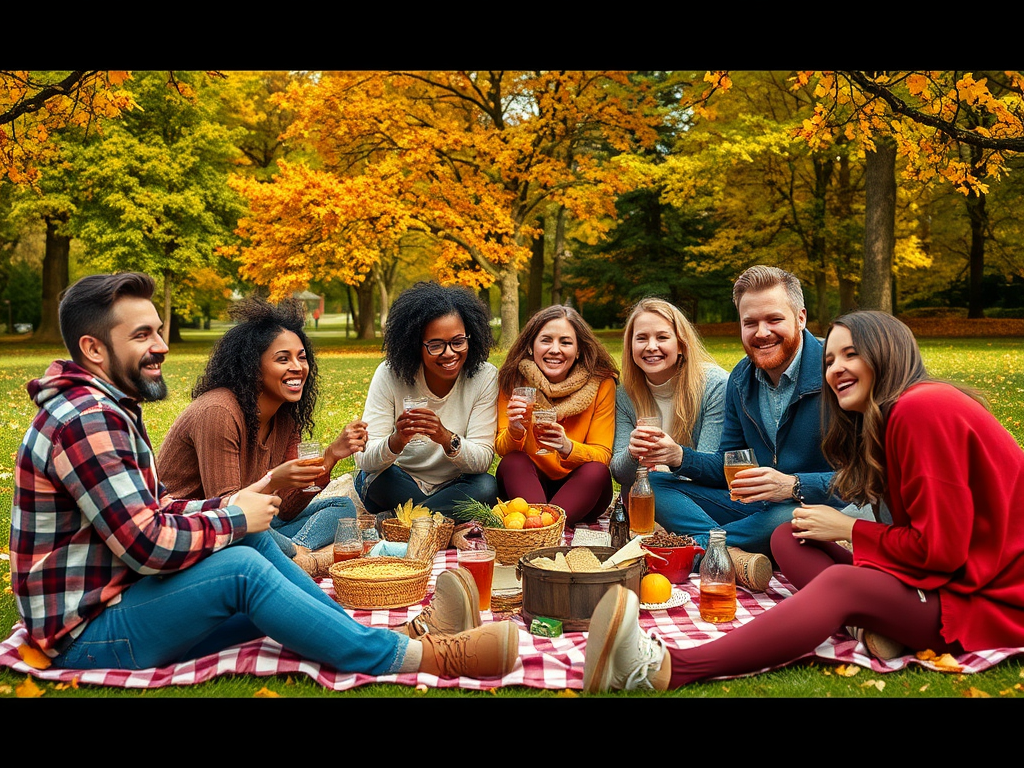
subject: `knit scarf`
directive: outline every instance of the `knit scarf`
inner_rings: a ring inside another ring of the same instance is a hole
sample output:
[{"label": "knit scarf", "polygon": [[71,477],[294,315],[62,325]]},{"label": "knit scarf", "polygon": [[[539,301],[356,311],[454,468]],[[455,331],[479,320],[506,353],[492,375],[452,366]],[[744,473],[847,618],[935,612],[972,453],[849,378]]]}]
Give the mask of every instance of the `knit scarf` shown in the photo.
[{"label": "knit scarf", "polygon": [[550,382],[532,359],[525,358],[518,364],[518,369],[529,385],[537,388],[537,397],[536,408],[555,408],[558,420],[581,413],[593,403],[601,382],[588,371],[581,367],[575,367],[563,381],[556,383]]}]

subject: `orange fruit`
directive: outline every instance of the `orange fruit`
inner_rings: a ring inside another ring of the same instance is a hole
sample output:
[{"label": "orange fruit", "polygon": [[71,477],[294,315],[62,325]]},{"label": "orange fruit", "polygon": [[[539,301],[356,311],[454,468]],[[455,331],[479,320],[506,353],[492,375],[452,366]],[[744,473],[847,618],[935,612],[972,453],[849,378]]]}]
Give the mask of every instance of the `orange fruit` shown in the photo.
[{"label": "orange fruit", "polygon": [[545,527],[550,525],[554,523],[556,519],[549,511],[545,511],[541,513],[540,518],[543,526]]},{"label": "orange fruit", "polygon": [[540,516],[534,515],[525,518],[524,528],[539,528],[543,526],[542,520]]},{"label": "orange fruit", "polygon": [[530,515],[530,506],[523,497],[516,497],[506,502],[505,506],[507,511],[510,513],[520,513],[524,515],[524,517]]},{"label": "orange fruit", "polygon": [[505,516],[503,521],[505,529],[524,529],[526,521],[526,516],[518,512],[512,512]]},{"label": "orange fruit", "polygon": [[671,597],[672,591],[672,585],[668,578],[661,574],[655,573],[649,573],[641,579],[640,590],[640,601],[647,604],[659,604],[667,601]]}]

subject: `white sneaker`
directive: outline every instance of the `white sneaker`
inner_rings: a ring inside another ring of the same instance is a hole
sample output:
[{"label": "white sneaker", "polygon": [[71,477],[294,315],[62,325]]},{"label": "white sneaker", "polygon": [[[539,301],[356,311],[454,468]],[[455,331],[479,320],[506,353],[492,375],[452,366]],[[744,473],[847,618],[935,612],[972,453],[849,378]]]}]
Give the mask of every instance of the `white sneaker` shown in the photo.
[{"label": "white sneaker", "polygon": [[597,605],[591,618],[585,654],[584,692],[597,692],[611,690],[634,690],[639,688],[654,689],[649,676],[661,668],[667,652],[664,641],[652,632],[644,634],[639,625],[639,599],[635,593],[617,583],[606,592]]}]

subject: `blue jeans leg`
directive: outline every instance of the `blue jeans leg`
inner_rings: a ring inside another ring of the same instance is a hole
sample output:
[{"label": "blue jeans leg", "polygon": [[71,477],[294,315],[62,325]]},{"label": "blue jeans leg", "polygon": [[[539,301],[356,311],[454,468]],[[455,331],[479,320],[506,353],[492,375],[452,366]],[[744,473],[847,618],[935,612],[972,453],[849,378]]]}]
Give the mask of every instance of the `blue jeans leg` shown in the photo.
[{"label": "blue jeans leg", "polygon": [[339,671],[379,675],[397,672],[405,655],[409,638],[391,630],[365,627],[354,620],[285,555],[268,534],[254,534],[176,574],[144,577],[124,592],[120,601],[110,606],[90,622],[78,639],[55,662],[55,666],[77,669],[111,668],[136,669],[162,666],[194,658],[195,649],[211,653],[255,636],[267,635],[304,658],[332,666]]},{"label": "blue jeans leg", "polygon": [[357,513],[354,503],[348,497],[333,497],[326,499],[313,501],[293,519],[288,521],[280,521],[276,518],[272,526],[273,530],[290,538],[292,543],[314,551],[333,543],[339,519],[346,517],[355,518]]},{"label": "blue jeans leg", "polygon": [[655,498],[655,520],[670,532],[691,535],[701,547],[707,548],[709,530],[713,528],[725,529],[727,545],[771,556],[770,542],[772,533],[779,524],[792,518],[796,503],[740,502],[730,500],[728,489],[709,488],[664,472],[649,475]]}]

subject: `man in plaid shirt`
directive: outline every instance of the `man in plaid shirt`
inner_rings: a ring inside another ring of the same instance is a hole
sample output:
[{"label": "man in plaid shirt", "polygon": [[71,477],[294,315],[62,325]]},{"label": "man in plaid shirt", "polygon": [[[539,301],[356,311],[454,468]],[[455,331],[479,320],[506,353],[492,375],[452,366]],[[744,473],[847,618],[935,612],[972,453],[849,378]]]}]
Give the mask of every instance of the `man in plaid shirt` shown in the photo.
[{"label": "man in plaid shirt", "polygon": [[434,600],[415,624],[417,632],[370,628],[359,624],[281,551],[267,532],[281,499],[261,492],[269,476],[225,499],[186,502],[170,498],[157,477],[155,457],[142,419],[140,403],[166,397],[161,365],[169,349],[160,335],[161,322],[152,301],[153,280],[142,273],[85,276],[67,290],[60,304],[61,333],[73,360],[57,360],[26,389],[40,408],[18,452],[10,542],[12,589],[31,640],[57,667],[139,669],[193,659],[266,634],[302,656],[343,671],[377,675],[405,672],[478,677],[507,675],[518,656],[518,631],[510,621],[481,626],[476,597],[460,573],[438,576]]}]

